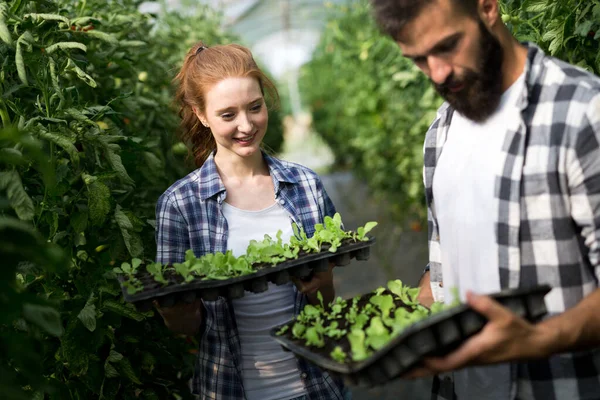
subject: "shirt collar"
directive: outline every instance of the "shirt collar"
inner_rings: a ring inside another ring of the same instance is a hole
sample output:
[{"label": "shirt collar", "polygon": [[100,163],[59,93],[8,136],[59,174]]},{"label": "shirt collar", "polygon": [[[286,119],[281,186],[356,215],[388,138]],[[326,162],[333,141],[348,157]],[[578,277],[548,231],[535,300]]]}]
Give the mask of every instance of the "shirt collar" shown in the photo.
[{"label": "shirt collar", "polygon": [[[214,158],[214,152],[212,152],[197,172],[197,176],[202,184],[200,187],[200,197],[202,201],[220,194],[227,191],[218,173],[217,167]],[[275,187],[275,192],[277,194],[282,183],[298,184],[297,180],[287,167],[285,167],[281,161],[261,151],[263,157],[266,162]]]}]

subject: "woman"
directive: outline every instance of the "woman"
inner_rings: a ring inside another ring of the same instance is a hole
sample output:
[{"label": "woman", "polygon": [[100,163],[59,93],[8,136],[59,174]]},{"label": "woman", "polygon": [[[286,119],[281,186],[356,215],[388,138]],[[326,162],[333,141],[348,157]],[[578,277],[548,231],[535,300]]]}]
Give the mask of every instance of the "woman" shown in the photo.
[{"label": "woman", "polygon": [[[183,140],[190,145],[198,169],[174,184],[160,198],[157,205],[157,261],[163,263],[182,262],[186,249],[192,249],[196,256],[230,250],[236,255],[244,254],[250,239],[262,240],[266,233],[273,237],[281,229],[285,241],[292,236],[292,221],[302,227],[310,237],[314,232],[314,225],[323,221],[326,215],[333,216],[335,210],[317,175],[305,167],[276,159],[262,152],[261,142],[267,130],[268,116],[265,94],[269,95],[267,99],[276,101],[278,97],[275,87],[256,65],[248,49],[234,44],[207,48],[200,42],[190,50],[176,79],[178,84],[177,99],[181,107]],[[278,286],[270,284],[267,292],[256,294],[246,292],[244,297],[236,300],[198,301],[159,310],[167,326],[175,332],[199,336],[200,347],[192,389],[204,399],[235,400],[344,399],[350,396],[341,383],[331,378],[328,374],[282,350],[270,337],[268,332],[274,326],[287,322],[300,311],[306,302],[317,304],[316,291],[320,291],[327,302],[335,297],[331,266],[328,272],[316,273],[310,281]]]}]

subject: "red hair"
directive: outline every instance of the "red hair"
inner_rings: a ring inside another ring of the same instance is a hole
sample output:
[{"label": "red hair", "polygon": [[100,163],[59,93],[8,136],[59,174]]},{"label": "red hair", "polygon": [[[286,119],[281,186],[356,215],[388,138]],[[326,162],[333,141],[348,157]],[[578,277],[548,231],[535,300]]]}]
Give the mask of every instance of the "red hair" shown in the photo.
[{"label": "red hair", "polygon": [[215,84],[224,79],[232,77],[250,77],[258,80],[262,93],[267,95],[265,100],[273,105],[278,103],[279,97],[276,88],[269,78],[258,67],[249,49],[236,44],[219,45],[211,47],[206,47],[200,42],[194,45],[188,52],[185,58],[181,69],[174,80],[177,86],[176,97],[179,107],[181,137],[182,141],[190,148],[196,166],[201,166],[212,151],[216,150],[216,144],[209,128],[203,126],[194,112],[194,107],[201,113],[205,113],[205,95]]}]

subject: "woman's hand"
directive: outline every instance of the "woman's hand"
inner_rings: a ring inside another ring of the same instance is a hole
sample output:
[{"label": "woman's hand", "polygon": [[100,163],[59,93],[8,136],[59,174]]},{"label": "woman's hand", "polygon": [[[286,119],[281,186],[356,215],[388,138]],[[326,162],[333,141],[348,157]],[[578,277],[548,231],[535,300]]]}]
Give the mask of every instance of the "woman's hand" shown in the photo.
[{"label": "woman's hand", "polygon": [[323,297],[323,303],[326,305],[332,302],[335,296],[335,290],[333,284],[333,269],[335,264],[330,262],[328,271],[322,272],[313,272],[310,276],[310,280],[304,280],[293,278],[292,280],[300,292],[306,294],[308,298],[308,302],[311,304],[318,304],[317,292],[320,292]]},{"label": "woman's hand", "polygon": [[204,314],[204,308],[201,299],[197,299],[191,303],[178,303],[170,307],[161,307],[156,299],[153,303],[165,323],[166,327],[175,333],[191,336],[198,334],[202,325]]}]

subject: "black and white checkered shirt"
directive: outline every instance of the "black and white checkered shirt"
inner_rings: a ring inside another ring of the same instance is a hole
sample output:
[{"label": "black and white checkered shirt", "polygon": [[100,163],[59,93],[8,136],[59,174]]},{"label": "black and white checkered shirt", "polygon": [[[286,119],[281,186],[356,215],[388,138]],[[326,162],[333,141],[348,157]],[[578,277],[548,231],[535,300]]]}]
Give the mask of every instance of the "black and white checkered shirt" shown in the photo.
[{"label": "black and white checkered shirt", "polygon": [[[496,172],[495,199],[489,199],[498,205],[496,235],[501,288],[505,289],[548,284],[554,289],[545,297],[550,315],[555,315],[572,307],[599,287],[600,273],[600,79],[590,73],[546,55],[536,45],[528,44],[528,58],[525,69],[525,87],[517,103],[521,110],[521,119],[507,122],[506,137],[502,150],[502,167]],[[544,360],[511,364],[511,399],[600,399],[600,348],[586,352],[561,354]],[[438,111],[438,116],[427,133],[424,151],[424,177],[428,210],[430,275],[434,294],[439,301],[443,295],[440,241],[432,188],[436,165],[447,137],[454,109],[445,103]],[[453,399],[452,379],[436,379],[433,387],[434,399]]]}]

